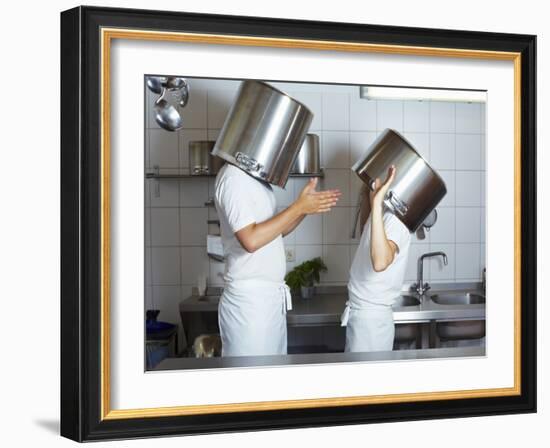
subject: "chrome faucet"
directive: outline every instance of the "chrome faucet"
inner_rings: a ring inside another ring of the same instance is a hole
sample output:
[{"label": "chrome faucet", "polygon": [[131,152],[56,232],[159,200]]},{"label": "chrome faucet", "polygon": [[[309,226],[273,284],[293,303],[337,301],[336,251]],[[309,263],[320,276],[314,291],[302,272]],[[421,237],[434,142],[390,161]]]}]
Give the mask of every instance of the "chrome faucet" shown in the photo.
[{"label": "chrome faucet", "polygon": [[437,256],[442,256],[444,265],[448,264],[447,256],[444,252],[438,251],[436,252],[432,252],[423,254],[418,258],[417,267],[417,283],[413,284],[412,287],[419,295],[423,295],[426,291],[430,289],[430,285],[426,282],[424,284],[423,277],[423,262],[425,258]]}]

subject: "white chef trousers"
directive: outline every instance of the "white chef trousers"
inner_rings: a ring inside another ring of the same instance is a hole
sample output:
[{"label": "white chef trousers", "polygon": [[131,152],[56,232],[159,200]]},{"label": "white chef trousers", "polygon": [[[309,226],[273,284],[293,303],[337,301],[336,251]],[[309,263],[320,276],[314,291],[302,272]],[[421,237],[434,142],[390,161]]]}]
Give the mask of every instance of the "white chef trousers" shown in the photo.
[{"label": "white chef trousers", "polygon": [[349,299],[346,303],[346,307],[341,317],[341,326],[346,326],[346,331],[345,352],[391,351],[393,347],[395,332],[395,327],[393,317],[393,311],[391,305],[379,304],[359,299],[350,292]]},{"label": "white chef trousers", "polygon": [[287,284],[255,280],[238,280],[225,285],[218,307],[218,317],[222,347],[222,356],[246,356],[279,355],[287,354],[287,331],[286,312],[292,308],[290,291]]}]

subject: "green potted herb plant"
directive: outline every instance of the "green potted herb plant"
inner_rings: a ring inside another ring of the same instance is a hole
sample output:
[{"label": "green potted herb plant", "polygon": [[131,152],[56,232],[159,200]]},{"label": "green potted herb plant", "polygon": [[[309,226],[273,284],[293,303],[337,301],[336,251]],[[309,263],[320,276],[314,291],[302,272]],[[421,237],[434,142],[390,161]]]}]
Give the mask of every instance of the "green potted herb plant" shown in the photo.
[{"label": "green potted herb plant", "polygon": [[320,257],[316,257],[316,258],[306,261],[297,266],[285,276],[285,283],[293,290],[300,290],[302,298],[309,298],[313,297],[314,291],[314,284],[320,282],[320,272],[328,270],[327,269],[326,265]]}]

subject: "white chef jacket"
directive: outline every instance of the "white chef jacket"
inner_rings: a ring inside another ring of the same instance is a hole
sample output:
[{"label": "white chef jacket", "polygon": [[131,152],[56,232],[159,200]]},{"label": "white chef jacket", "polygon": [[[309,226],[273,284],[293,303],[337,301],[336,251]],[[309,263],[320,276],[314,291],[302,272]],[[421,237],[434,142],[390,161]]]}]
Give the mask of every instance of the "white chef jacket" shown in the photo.
[{"label": "white chef jacket", "polygon": [[290,292],[284,281],[286,266],[282,234],[251,254],[244,249],[235,235],[236,232],[253,223],[260,223],[273,217],[276,213],[276,200],[271,186],[250,176],[240,169],[230,164],[225,164],[218,173],[215,184],[215,204],[220,220],[221,235],[225,258],[224,289],[218,308],[218,314],[222,347],[222,356],[287,354],[286,311],[291,308]]},{"label": "white chef jacket", "polygon": [[394,327],[392,306],[395,300],[400,294],[404,279],[411,239],[411,234],[406,226],[390,211],[384,209],[383,220],[386,237],[397,245],[398,250],[393,261],[384,271],[376,272],[373,267],[370,252],[371,226],[371,215],[367,220],[364,226],[359,245],[352,263],[348,285],[349,298],[342,316],[342,326],[347,326],[346,333],[346,351],[364,351],[391,350],[393,346]]},{"label": "white chef jacket", "polygon": [[253,279],[274,282],[283,282],[286,270],[286,264],[282,234],[252,254],[244,249],[235,235],[236,232],[251,224],[265,221],[273,217],[276,213],[276,200],[271,186],[250,176],[240,169],[230,164],[225,164],[218,173],[215,184],[215,205],[219,216],[226,267],[223,279],[228,282]]},{"label": "white chef jacket", "polygon": [[348,285],[348,290],[360,299],[377,304],[392,305],[394,301],[400,294],[404,279],[411,239],[411,234],[406,226],[390,211],[385,210],[383,214],[383,223],[387,239],[392,241],[398,246],[398,252],[393,261],[384,271],[376,272],[373,267],[370,252],[371,222],[370,214],[364,226],[359,245],[352,263]]}]

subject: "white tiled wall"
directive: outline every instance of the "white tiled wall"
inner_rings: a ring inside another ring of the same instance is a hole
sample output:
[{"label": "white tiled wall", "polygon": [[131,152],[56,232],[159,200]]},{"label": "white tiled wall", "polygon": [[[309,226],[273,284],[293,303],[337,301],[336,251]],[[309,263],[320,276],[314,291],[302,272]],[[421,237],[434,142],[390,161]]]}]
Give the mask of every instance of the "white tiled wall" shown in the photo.
[{"label": "white tiled wall", "polygon": [[[279,88],[306,104],[315,113],[310,131],[318,134],[321,141],[321,160],[326,176],[320,183],[321,188],[338,188],[343,192],[339,204],[328,215],[307,217],[296,231],[285,238],[285,246],[294,248],[297,261],[288,263],[289,270],[300,262],[321,255],[329,268],[321,282],[328,284],[346,284],[350,266],[359,240],[349,238],[360,183],[349,167],[360,157],[383,129],[390,127],[402,132],[445,180],[448,192],[438,208],[439,220],[424,240],[413,239],[406,276],[407,283],[415,280],[417,256],[429,251],[442,250],[448,255],[449,265],[443,266],[440,259],[429,260],[425,267],[425,278],[432,282],[479,280],[485,263],[485,152],[484,105],[464,103],[385,100],[376,101],[360,99],[358,87],[348,86],[273,83]],[[169,296],[174,303],[187,296],[201,274],[208,276],[210,285],[222,285],[223,264],[208,259],[206,252],[206,233],[217,228],[207,224],[207,219],[216,219],[216,210],[203,204],[213,195],[213,179],[198,178],[178,180],[146,180],[147,205],[145,210],[146,238],[147,293],[157,306]],[[190,100],[184,111],[184,129],[173,134],[156,126],[151,110],[154,95],[147,91],[146,165],[150,169],[157,164],[164,173],[189,173],[188,144],[189,140],[217,138],[240,82],[235,81],[190,79]],[[285,190],[275,188],[278,205],[281,209],[289,205],[298,195],[307,180],[290,179]]]}]

